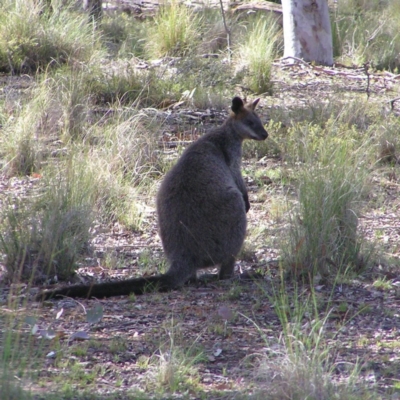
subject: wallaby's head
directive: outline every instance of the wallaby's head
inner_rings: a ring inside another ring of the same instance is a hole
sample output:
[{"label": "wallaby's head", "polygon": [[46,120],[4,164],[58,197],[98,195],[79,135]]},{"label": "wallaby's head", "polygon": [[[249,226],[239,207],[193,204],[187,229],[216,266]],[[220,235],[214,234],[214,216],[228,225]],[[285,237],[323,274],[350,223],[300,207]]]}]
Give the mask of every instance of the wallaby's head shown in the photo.
[{"label": "wallaby's head", "polygon": [[231,105],[232,113],[231,118],[236,131],[240,133],[242,139],[264,140],[269,136],[263,125],[260,119],[256,113],[255,114],[255,109],[260,99],[256,99],[251,103],[245,103],[242,99],[238,97],[234,97],[232,101],[232,107]]}]

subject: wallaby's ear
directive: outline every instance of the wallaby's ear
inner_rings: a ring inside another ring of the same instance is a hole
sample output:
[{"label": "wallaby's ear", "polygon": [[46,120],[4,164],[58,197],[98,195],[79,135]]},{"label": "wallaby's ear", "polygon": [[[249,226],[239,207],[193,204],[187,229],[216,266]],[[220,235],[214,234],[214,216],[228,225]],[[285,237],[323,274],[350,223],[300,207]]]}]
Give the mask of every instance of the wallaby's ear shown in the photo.
[{"label": "wallaby's ear", "polygon": [[260,100],[260,98],[259,98],[255,100],[254,100],[251,105],[251,108],[254,110],[259,102]]},{"label": "wallaby's ear", "polygon": [[244,106],[244,103],[242,99],[238,97],[234,97],[232,100],[232,105],[231,107],[232,111],[236,114],[238,114]]}]

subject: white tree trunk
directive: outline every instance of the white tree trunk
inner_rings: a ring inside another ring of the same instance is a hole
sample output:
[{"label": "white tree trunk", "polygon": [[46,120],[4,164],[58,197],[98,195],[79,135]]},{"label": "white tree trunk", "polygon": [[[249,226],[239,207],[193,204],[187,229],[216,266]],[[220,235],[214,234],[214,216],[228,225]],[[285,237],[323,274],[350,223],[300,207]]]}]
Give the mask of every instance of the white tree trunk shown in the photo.
[{"label": "white tree trunk", "polygon": [[283,23],[284,33],[284,57],[292,56],[303,59],[308,62],[315,62],[318,64],[329,65],[333,65],[333,57],[332,36],[328,5],[327,0],[282,0]]}]

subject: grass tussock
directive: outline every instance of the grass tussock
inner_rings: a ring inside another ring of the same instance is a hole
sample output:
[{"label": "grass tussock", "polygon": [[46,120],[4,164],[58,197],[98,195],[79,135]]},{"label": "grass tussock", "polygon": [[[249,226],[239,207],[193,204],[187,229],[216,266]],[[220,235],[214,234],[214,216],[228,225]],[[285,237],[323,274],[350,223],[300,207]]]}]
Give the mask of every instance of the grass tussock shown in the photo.
[{"label": "grass tussock", "polygon": [[125,64],[113,65],[111,73],[109,69],[92,68],[82,76],[82,81],[83,87],[88,94],[91,103],[95,105],[124,106],[129,106],[134,108],[145,107],[157,107],[162,108],[170,106],[180,100],[189,83],[185,80],[186,76],[179,75],[171,76],[162,69],[155,68],[145,71],[138,71],[132,64]]},{"label": "grass tussock", "polygon": [[302,291],[295,283],[293,287],[287,287],[285,281],[282,276],[280,288],[276,289],[270,299],[273,304],[282,327],[282,334],[277,344],[268,347],[266,356],[261,357],[255,371],[255,380],[259,388],[251,399],[279,400],[284,399],[301,399],[324,400],[339,399],[354,400],[359,399],[368,400],[377,399],[373,390],[367,390],[364,386],[359,387],[358,382],[360,367],[357,362],[346,365],[346,373],[342,375],[341,379],[337,380],[337,369],[342,367],[337,361],[337,349],[326,342],[326,325],[330,323],[330,315],[333,309],[324,309],[325,313],[321,318],[321,309],[326,308],[326,301],[320,302],[318,294],[312,288]]},{"label": "grass tussock", "polygon": [[102,53],[101,46],[98,36],[87,21],[86,15],[74,11],[72,5],[61,5],[54,12],[50,12],[46,1],[38,1],[28,0],[23,2],[7,0],[3,1],[0,13],[0,72],[22,73],[34,72],[38,70],[45,70],[50,66],[59,66],[65,64],[73,65],[82,62],[86,63]]},{"label": "grass tussock", "polygon": [[[368,102],[364,96],[355,97],[352,101],[348,101],[344,102],[342,97],[337,94],[327,99],[317,100],[313,98],[305,99],[305,105],[291,109],[272,109],[269,115],[271,119],[277,126],[271,128],[278,131],[278,137],[284,139],[288,138],[288,144],[282,143],[289,153],[295,154],[297,146],[304,149],[303,140],[303,136],[308,136],[309,131],[314,135],[323,137],[323,129],[330,130],[335,129],[338,140],[343,140],[348,136],[351,144],[365,137],[364,132],[372,129],[376,129],[378,123],[385,121],[390,117],[376,103]],[[301,129],[306,126],[304,134],[300,133]],[[287,129],[278,129],[283,125]]]},{"label": "grass tussock", "polygon": [[[97,183],[96,209],[99,216],[103,221],[113,222],[118,221],[133,229],[140,229],[142,223],[145,218],[147,208],[142,204],[148,200],[147,196],[154,194],[154,184],[157,179],[166,168],[165,163],[162,158],[157,139],[158,124],[145,114],[131,110],[126,110],[126,112],[109,121],[102,129],[102,138],[96,138],[97,132],[95,128],[91,133],[93,140],[100,140],[98,147],[92,149],[89,153],[87,168],[98,176]],[[147,195],[140,195],[140,193],[147,193]]]},{"label": "grass tussock", "polygon": [[132,56],[143,57],[144,53],[144,44],[148,25],[146,22],[142,22],[133,16],[123,13],[119,13],[116,15],[111,15],[105,14],[102,20],[100,27],[102,34],[102,39],[109,53],[116,57],[114,58],[128,60],[132,58]]},{"label": "grass tussock", "polygon": [[[38,170],[39,170],[42,158],[42,152],[38,143],[30,132],[21,131],[17,131],[17,135],[5,136],[3,141],[1,143],[1,152],[4,157],[4,162],[3,167],[6,174],[10,176],[19,175],[29,175]],[[8,142],[7,137],[11,138]]]},{"label": "grass tussock", "polygon": [[280,34],[278,25],[274,17],[264,18],[260,17],[249,28],[246,39],[239,47],[237,51],[240,65],[242,66],[242,70],[240,74],[244,74],[245,80],[248,84],[250,89],[255,93],[263,93],[272,94],[273,86],[271,77],[272,63],[278,52],[278,45],[280,41]]},{"label": "grass tussock", "polygon": [[150,366],[151,365],[148,376],[148,383],[149,387],[153,387],[161,393],[169,392],[170,393],[174,393],[195,387],[199,384],[200,378],[195,364],[199,362],[202,358],[202,354],[195,356],[193,356],[178,348],[174,348],[166,351],[162,351],[150,361]]},{"label": "grass tussock", "polygon": [[104,67],[94,64],[90,64],[77,70],[66,68],[60,69],[52,76],[53,84],[51,95],[57,99],[58,106],[62,108],[63,121],[60,123],[65,134],[71,138],[76,139],[85,135],[85,124],[87,120],[90,107],[107,105],[108,106],[128,106],[133,107],[158,105],[163,99],[169,95],[168,86],[159,81],[159,77],[155,71],[137,71],[132,64],[120,62]]},{"label": "grass tussock", "polygon": [[129,183],[134,186],[144,184],[147,178],[152,178],[159,177],[164,170],[165,166],[162,158],[158,141],[159,131],[159,125],[155,119],[143,112],[127,109],[124,113],[120,114],[114,119],[110,120],[103,130],[103,145],[97,149],[99,159],[103,159],[105,163],[109,166],[111,172],[121,171]]},{"label": "grass tussock", "polygon": [[[139,77],[134,73],[119,74],[108,76],[97,68],[90,67],[77,71],[69,69],[62,69],[53,74],[41,78],[32,91],[27,101],[21,104],[17,116],[12,115],[5,121],[3,134],[0,138],[0,152],[3,162],[1,166],[3,170],[8,176],[25,175],[40,171],[42,163],[50,157],[58,153],[57,144],[83,141],[87,137],[89,128],[90,108],[95,104],[113,103],[122,104],[135,102],[143,104],[157,102],[168,96],[168,92],[155,92],[159,98],[148,97],[149,87],[157,79],[152,79],[146,82],[146,77]],[[126,120],[124,131],[129,131],[129,124],[133,120]]]},{"label": "grass tussock", "polygon": [[85,127],[88,117],[90,102],[90,89],[87,83],[87,77],[90,71],[75,71],[68,69],[63,69],[58,71],[51,79],[42,83],[45,91],[50,99],[50,107],[46,114],[52,116],[53,121],[47,121],[46,128],[47,136],[51,131],[56,137],[60,137],[66,142],[75,140],[83,137],[85,133]]},{"label": "grass tussock", "polygon": [[46,113],[50,106],[50,100],[42,90],[35,90],[32,99],[18,109],[17,116],[11,115],[4,125],[2,137],[0,139],[0,151],[3,161],[2,168],[5,173],[10,176],[17,175],[27,175],[39,170],[43,153],[43,149],[40,144],[39,137],[43,127],[49,119]]},{"label": "grass tussock", "polygon": [[165,74],[165,71],[154,69],[147,71],[138,71],[132,66],[122,66],[120,65],[115,67],[114,71],[110,73],[109,71],[94,69],[92,75],[85,75],[85,85],[92,104],[98,105],[102,105],[106,104],[112,107],[117,106],[128,106],[133,108],[150,107],[165,107],[178,102],[182,95],[184,84],[182,84],[184,77],[172,77]]},{"label": "grass tussock", "polygon": [[337,273],[350,269],[354,271],[359,271],[362,264],[360,252],[361,248],[361,242],[358,233],[358,216],[362,199],[365,193],[366,173],[362,163],[363,156],[361,147],[357,152],[349,151],[345,143],[337,143],[334,148],[330,147],[326,140],[325,149],[319,148],[319,162],[306,163],[297,176],[298,182],[298,206],[291,218],[288,243],[282,247],[285,263],[290,273],[308,279],[318,276],[328,279],[336,277]]},{"label": "grass tussock", "polygon": [[400,21],[400,7],[398,2],[394,1],[380,2],[361,2],[357,0],[347,0],[339,3],[332,24],[334,51],[334,55],[342,62],[359,65],[369,61],[374,68],[381,69],[397,70],[400,66],[400,35],[398,29]]},{"label": "grass tussock", "polygon": [[354,379],[357,375],[357,365],[353,365],[351,373],[347,380],[339,383],[335,381],[335,364],[330,358],[326,352],[322,352],[320,348],[316,348],[312,350],[306,350],[304,346],[299,342],[296,346],[296,350],[293,352],[283,346],[282,351],[276,351],[261,360],[257,373],[257,383],[262,387],[251,399],[275,400],[288,399],[298,399],[327,400],[338,399],[355,400],[359,399],[366,400],[378,399],[371,391],[361,390],[358,389]]},{"label": "grass tussock", "polygon": [[[128,110],[114,119],[110,119],[102,128],[101,138],[97,134],[98,125],[88,132],[84,141],[98,142],[98,146],[90,147],[83,143],[69,144],[65,158],[59,159],[57,163],[50,159],[46,169],[38,169],[39,184],[38,193],[33,200],[24,197],[21,201],[10,201],[9,205],[3,209],[0,238],[0,252],[5,255],[5,263],[9,279],[13,281],[43,281],[56,276],[61,280],[69,278],[76,268],[79,257],[88,249],[90,237],[89,232],[95,216],[104,223],[119,222],[134,229],[139,229],[146,216],[148,209],[139,198],[139,192],[154,193],[154,180],[165,170],[155,133],[159,131],[157,125],[143,113],[139,113],[134,110]],[[34,148],[28,142],[25,157]],[[19,172],[32,172],[32,168],[21,171],[22,162],[19,162]],[[13,165],[17,165],[17,159],[13,158]]]},{"label": "grass tussock", "polygon": [[2,219],[0,235],[0,252],[5,255],[5,265],[9,280],[15,282],[25,281],[42,282],[55,277],[62,280],[69,278],[76,269],[79,256],[89,249],[90,229],[93,223],[92,203],[93,199],[92,178],[75,159],[71,159],[62,169],[53,168],[43,171],[42,179],[37,196],[32,200],[10,201],[2,211]]},{"label": "grass tussock", "polygon": [[[316,119],[306,122],[295,123],[282,130],[279,124],[270,124],[276,133],[275,140],[279,142],[280,151],[285,160],[292,165],[299,162],[302,163],[312,164],[321,162],[339,147],[344,147],[350,152],[356,150],[365,143],[366,139],[365,134],[359,131],[356,126],[351,126],[338,120],[340,116],[336,118],[322,119]],[[371,149],[368,145],[365,149],[365,154],[366,158],[370,158]]]},{"label": "grass tussock", "polygon": [[0,370],[0,398],[10,400],[29,400],[33,397],[21,387],[18,382],[10,372],[5,370],[3,371]]},{"label": "grass tussock", "polygon": [[149,87],[150,81],[148,74],[138,74],[133,68],[118,69],[109,74],[99,70],[95,71],[93,75],[87,75],[85,78],[85,83],[93,104],[101,105],[118,103],[122,105],[131,105],[139,103],[146,105],[153,105],[147,95]]},{"label": "grass tussock", "polygon": [[[169,393],[181,393],[190,390],[194,390],[198,387],[200,379],[199,372],[197,366],[204,358],[203,352],[198,349],[198,345],[196,340],[191,346],[181,346],[176,343],[179,339],[178,335],[180,334],[176,326],[172,326],[171,331],[168,332],[169,339],[164,345],[160,346],[159,352],[145,361],[147,369],[147,383],[148,387],[162,394]],[[171,324],[176,324],[173,320]]]},{"label": "grass tussock", "polygon": [[173,1],[171,3],[161,7],[154,18],[154,25],[149,29],[145,47],[147,53],[150,57],[181,56],[187,55],[200,41],[201,18],[191,9],[186,6]]},{"label": "grass tussock", "polygon": [[20,175],[27,175],[40,170],[42,162],[52,154],[52,144],[60,140],[67,142],[78,137],[82,137],[88,109],[88,95],[83,83],[79,72],[75,76],[67,69],[64,74],[60,72],[51,77],[46,75],[35,85],[27,101],[21,104],[17,116],[12,115],[5,123],[2,137],[0,139],[0,153],[4,161],[2,166],[3,171],[9,176]]}]

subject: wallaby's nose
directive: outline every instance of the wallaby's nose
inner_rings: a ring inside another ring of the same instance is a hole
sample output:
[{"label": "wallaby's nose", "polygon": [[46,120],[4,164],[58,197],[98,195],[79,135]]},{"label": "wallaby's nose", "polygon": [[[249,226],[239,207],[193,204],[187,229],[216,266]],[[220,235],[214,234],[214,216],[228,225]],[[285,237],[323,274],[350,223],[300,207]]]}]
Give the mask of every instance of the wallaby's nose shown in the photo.
[{"label": "wallaby's nose", "polygon": [[262,139],[260,140],[265,140],[268,136],[268,132],[266,131],[264,127],[263,128],[263,129],[260,136],[261,136]]}]

